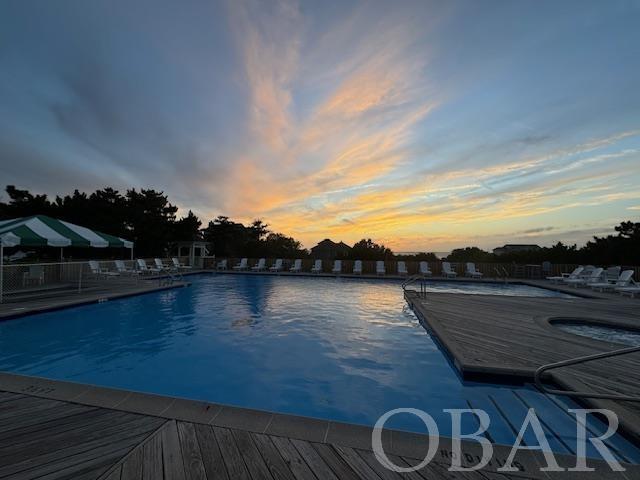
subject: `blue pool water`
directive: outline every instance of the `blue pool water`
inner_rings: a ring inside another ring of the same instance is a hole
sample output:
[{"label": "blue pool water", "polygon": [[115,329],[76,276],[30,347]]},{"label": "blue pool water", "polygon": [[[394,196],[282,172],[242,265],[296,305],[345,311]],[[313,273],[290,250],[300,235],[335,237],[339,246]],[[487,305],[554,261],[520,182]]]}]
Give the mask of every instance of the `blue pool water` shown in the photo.
[{"label": "blue pool water", "polygon": [[[529,386],[511,387],[463,382],[404,301],[399,281],[242,275],[203,275],[190,277],[192,286],[0,322],[0,370],[235,405],[245,407],[371,425],[387,410],[402,407],[422,408],[435,418],[442,435],[451,435],[450,418],[442,409],[478,407],[486,409],[491,416],[490,439],[496,443],[511,444],[530,405],[545,413],[544,423],[553,450],[570,454],[575,448],[575,426],[565,408],[577,406],[567,399],[547,397]],[[470,292],[505,294],[555,295],[549,291],[525,286],[433,284],[439,290],[467,288]],[[422,432],[424,427],[412,416],[396,416],[386,426]],[[617,448],[623,459],[635,459],[637,452],[625,439],[617,438]],[[477,427],[471,417],[465,416],[464,430],[472,433]],[[595,431],[604,427],[594,420],[591,426]]]},{"label": "blue pool water", "polygon": [[636,331],[627,329],[605,326],[575,323],[564,323],[558,322],[553,325],[566,332],[599,340],[631,346],[640,346],[640,331]]}]

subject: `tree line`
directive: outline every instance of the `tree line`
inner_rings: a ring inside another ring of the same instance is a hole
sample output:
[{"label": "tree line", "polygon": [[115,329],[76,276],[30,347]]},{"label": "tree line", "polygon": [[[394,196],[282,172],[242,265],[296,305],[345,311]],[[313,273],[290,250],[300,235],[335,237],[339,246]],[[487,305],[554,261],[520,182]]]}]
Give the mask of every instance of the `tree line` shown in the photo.
[{"label": "tree line", "polygon": [[[211,220],[203,228],[203,222],[191,211],[181,218],[177,218],[178,209],[163,192],[152,189],[130,189],[123,192],[108,187],[89,194],[76,190],[71,194],[49,198],[44,194],[35,194],[9,185],[5,189],[9,201],[0,201],[0,220],[43,214],[134,241],[137,256],[153,256],[166,255],[174,242],[188,240],[201,240],[210,243],[210,254],[225,257],[258,257],[283,258],[306,257],[309,253],[298,240],[279,232],[274,232],[259,218],[246,225],[232,220],[226,216],[219,216]],[[616,235],[594,238],[581,248],[559,242],[551,247],[544,247],[539,250],[498,255],[473,247],[454,249],[446,259],[453,262],[493,262],[540,263],[544,261],[555,263],[580,263],[640,265],[640,224],[627,221],[615,227]],[[438,261],[434,253],[425,252],[409,255],[396,254],[386,246],[365,238],[355,243],[345,258],[367,260],[397,259],[419,261]]]},{"label": "tree line", "polygon": [[640,265],[640,223],[625,220],[613,229],[617,233],[603,237],[595,236],[583,246],[579,248],[575,245],[569,245],[559,242],[550,247],[542,247],[538,250],[505,253],[498,255],[482,250],[476,247],[467,247],[453,250],[446,259],[453,262],[503,263],[538,264],[547,261],[554,263],[609,265]]}]

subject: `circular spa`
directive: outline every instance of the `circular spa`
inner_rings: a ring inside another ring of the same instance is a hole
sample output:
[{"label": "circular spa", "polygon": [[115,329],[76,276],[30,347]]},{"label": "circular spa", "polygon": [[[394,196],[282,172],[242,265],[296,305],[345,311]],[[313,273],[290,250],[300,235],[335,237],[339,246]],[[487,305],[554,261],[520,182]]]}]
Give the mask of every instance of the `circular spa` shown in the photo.
[{"label": "circular spa", "polygon": [[555,320],[551,322],[553,326],[565,332],[590,338],[597,340],[629,346],[640,346],[640,329],[629,328],[622,326],[606,325],[585,320],[573,319],[567,320]]}]

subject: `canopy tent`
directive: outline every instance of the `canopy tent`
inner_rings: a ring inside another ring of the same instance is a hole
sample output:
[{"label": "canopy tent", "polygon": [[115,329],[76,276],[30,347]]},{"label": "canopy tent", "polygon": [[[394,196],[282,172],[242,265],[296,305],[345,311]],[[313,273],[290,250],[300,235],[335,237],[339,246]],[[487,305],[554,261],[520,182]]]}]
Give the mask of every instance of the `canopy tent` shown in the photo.
[{"label": "canopy tent", "polygon": [[0,220],[0,302],[2,298],[2,275],[3,269],[4,247],[23,246],[37,247],[35,246],[65,247],[122,248],[131,248],[131,255],[133,259],[133,242],[84,227],[42,215],[6,220]]}]

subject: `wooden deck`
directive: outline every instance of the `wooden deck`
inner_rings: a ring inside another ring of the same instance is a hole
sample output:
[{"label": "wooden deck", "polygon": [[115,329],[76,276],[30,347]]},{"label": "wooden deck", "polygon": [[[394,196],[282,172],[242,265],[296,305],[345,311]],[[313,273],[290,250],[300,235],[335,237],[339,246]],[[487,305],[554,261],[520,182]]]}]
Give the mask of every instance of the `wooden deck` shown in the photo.
[{"label": "wooden deck", "polygon": [[[401,474],[385,469],[376,459],[370,447],[349,445],[349,441],[337,442],[303,439],[211,424],[180,420],[0,391],[0,478],[16,480],[40,479],[107,480],[188,480],[192,479],[303,480],[391,480],[400,479],[423,480],[507,480],[512,479],[617,478],[628,479],[639,478],[637,468],[613,475],[597,463],[596,472],[575,477],[539,471],[540,462],[529,452],[517,458],[527,467],[516,473],[498,473],[499,461],[480,471],[470,472],[449,472],[448,454],[441,453],[428,465],[417,472]],[[417,454],[416,445],[426,447],[421,438],[415,436],[404,443],[396,441],[388,456],[398,466],[409,466],[418,464],[423,452]],[[567,456],[564,463],[569,467],[573,461]],[[443,446],[439,452],[445,452],[448,447]],[[404,449],[406,454],[397,453]]]},{"label": "wooden deck", "polygon": [[33,295],[26,298],[6,296],[4,302],[0,304],[0,320],[63,308],[92,303],[173,288],[183,287],[189,285],[186,280],[174,282],[170,285],[161,283],[157,278],[150,278],[132,282],[107,281],[95,282],[87,282],[83,289],[78,291],[77,287],[73,287],[57,289],[44,289],[40,291],[35,291]]},{"label": "wooden deck", "polygon": [[[545,364],[577,357],[619,349],[625,346],[566,333],[549,323],[549,319],[571,319],[586,320],[601,324],[618,325],[640,329],[640,301],[631,299],[609,296],[590,299],[582,298],[543,298],[482,295],[428,294],[424,299],[414,292],[406,292],[407,299],[426,326],[439,340],[464,378],[494,382],[498,377],[532,381],[535,369]],[[625,356],[601,360],[556,370],[549,372],[549,380],[569,390],[615,393],[640,396],[640,352]],[[596,408],[609,408],[616,412],[625,431],[640,442],[640,403],[618,402],[585,398],[580,401]]]}]

